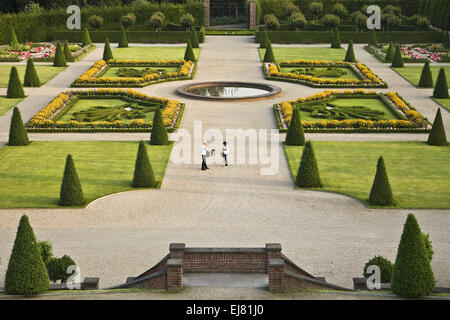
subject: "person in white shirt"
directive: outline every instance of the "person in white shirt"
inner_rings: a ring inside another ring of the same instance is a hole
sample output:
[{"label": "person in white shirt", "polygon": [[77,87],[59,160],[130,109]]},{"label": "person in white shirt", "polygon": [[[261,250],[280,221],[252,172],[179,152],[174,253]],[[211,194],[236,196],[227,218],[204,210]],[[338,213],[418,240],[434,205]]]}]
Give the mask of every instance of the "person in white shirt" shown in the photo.
[{"label": "person in white shirt", "polygon": [[223,143],[223,148],[222,155],[224,159],[225,166],[228,166],[228,157],[227,159],[228,153],[228,148],[227,143],[225,140]]},{"label": "person in white shirt", "polygon": [[202,150],[202,165],[201,170],[205,170],[210,168],[207,167],[206,161],[207,153],[207,145],[206,141],[203,141]]}]

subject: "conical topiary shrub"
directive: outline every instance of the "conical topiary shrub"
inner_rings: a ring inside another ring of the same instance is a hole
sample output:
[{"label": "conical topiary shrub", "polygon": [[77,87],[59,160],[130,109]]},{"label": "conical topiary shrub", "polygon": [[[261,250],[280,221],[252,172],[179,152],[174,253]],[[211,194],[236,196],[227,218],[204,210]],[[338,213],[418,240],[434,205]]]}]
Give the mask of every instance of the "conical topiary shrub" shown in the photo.
[{"label": "conical topiary shrub", "polygon": [[261,37],[260,44],[260,48],[266,48],[267,44],[268,40],[269,42],[269,37],[267,31],[265,31],[264,33],[263,31],[263,36]]},{"label": "conical topiary shrub", "polygon": [[108,37],[107,39],[106,37],[104,48],[103,56],[103,60],[108,61],[112,59],[114,59],[113,56],[109,41]]},{"label": "conical topiary shrub", "polygon": [[369,197],[369,204],[373,205],[384,206],[390,206],[394,205],[391,187],[388,178],[385,166],[383,157],[381,155],[378,160],[376,173]]},{"label": "conical topiary shrub", "polygon": [[118,47],[123,48],[128,47],[128,42],[126,32],[124,27],[122,25],[121,28],[121,32],[119,41],[118,46]]},{"label": "conical topiary shrub", "polygon": [[11,47],[15,47],[18,46],[18,41],[15,31],[13,27],[11,27],[10,30],[10,39],[9,44]]},{"label": "conical topiary shrub", "polygon": [[37,241],[27,216],[23,215],[20,220],[13,248],[11,254],[5,278],[5,290],[7,294],[31,296],[47,291],[50,283],[48,273],[39,249]]},{"label": "conical topiary shrub", "polygon": [[150,187],[148,188],[156,187],[156,182],[151,164],[149,160],[146,147],[144,142],[140,140],[138,151],[135,167],[134,176],[133,180],[132,187],[139,188]]},{"label": "conical topiary shrub", "polygon": [[335,30],[332,36],[331,47],[332,48],[341,48],[341,44],[340,35],[338,28],[335,28]]},{"label": "conical topiary shrub", "polygon": [[192,28],[190,34],[190,39],[192,48],[199,48],[199,42],[198,38],[197,33],[194,29],[195,28]]},{"label": "conical topiary shrub", "polygon": [[395,47],[392,41],[391,41],[389,45],[388,49],[385,56],[385,62],[392,62],[393,56],[394,58],[395,51]]},{"label": "conical topiary shrub", "polygon": [[367,43],[371,46],[378,47],[378,43],[375,31],[373,28],[370,36],[369,43]]},{"label": "conical topiary shrub", "polygon": [[56,45],[56,49],[54,59],[54,63],[52,64],[56,67],[66,67],[67,65],[64,53],[62,48],[59,42]]},{"label": "conical topiary shrub", "polygon": [[433,86],[433,82],[431,70],[428,61],[426,61],[422,70],[422,71],[419,82],[419,87],[424,88],[432,88]]},{"label": "conical topiary shrub", "polygon": [[293,107],[293,111],[288,130],[286,135],[285,142],[286,145],[301,146],[305,144],[305,138],[303,128],[301,123],[300,114],[300,113],[297,107]]},{"label": "conical topiary shrub", "polygon": [[402,67],[404,67],[403,58],[401,52],[400,46],[398,45],[397,45],[395,50],[394,57],[393,56],[391,67],[397,68]]},{"label": "conical topiary shrub", "polygon": [[74,62],[74,59],[71,52],[69,44],[67,40],[65,40],[65,42],[63,50],[66,61],[67,62]]},{"label": "conical topiary shrub", "polygon": [[275,62],[275,59],[273,51],[270,40],[268,40],[266,44],[266,48],[264,56],[264,62]]},{"label": "conical topiary shrub", "polygon": [[321,184],[319,172],[317,164],[311,142],[309,140],[304,147],[300,163],[296,178],[296,186],[304,188],[320,188]]},{"label": "conical topiary shrub", "polygon": [[356,62],[355,54],[354,51],[353,46],[353,42],[354,41],[350,40],[348,46],[346,54],[344,61],[349,62]]},{"label": "conical topiary shrub", "polygon": [[150,144],[153,145],[165,145],[169,144],[169,142],[167,130],[165,126],[162,114],[160,108],[157,108],[154,115],[151,134],[150,140]]},{"label": "conical topiary shrub", "polygon": [[21,98],[25,97],[25,96],[22,84],[19,78],[19,76],[17,70],[15,66],[14,65],[11,69],[7,92],[7,98]]},{"label": "conical topiary shrub", "polygon": [[87,45],[91,45],[92,43],[89,32],[87,28],[85,28],[82,39],[82,43],[83,47]]},{"label": "conical topiary shrub", "polygon": [[12,115],[10,128],[8,145],[11,146],[24,146],[29,144],[29,141],[26,130],[23,123],[19,109],[15,106],[13,110],[13,115]]},{"label": "conical topiary shrub", "polygon": [[444,99],[449,98],[448,88],[445,71],[444,68],[441,68],[438,75],[435,87],[433,93],[433,97],[436,98]]},{"label": "conical topiary shrub", "polygon": [[450,49],[450,42],[449,35],[447,31],[444,31],[443,33],[442,46],[446,49]]},{"label": "conical topiary shrub", "polygon": [[30,59],[27,60],[27,65],[24,80],[24,86],[27,87],[40,87],[40,80],[37,74],[33,61]]},{"label": "conical topiary shrub", "polygon": [[86,202],[83,193],[80,181],[78,177],[72,156],[69,154],[66,159],[65,169],[60,191],[60,199],[58,205],[61,206],[83,206]]},{"label": "conical topiary shrub", "polygon": [[427,143],[430,145],[439,146],[447,146],[448,144],[444,127],[441,114],[440,108],[438,108],[433,124],[432,128],[429,135]]},{"label": "conical topiary shrub", "polygon": [[413,214],[408,214],[401,237],[393,270],[391,282],[391,288],[394,293],[401,296],[410,297],[418,297],[430,294],[433,290],[435,286],[435,281],[434,276],[426,250],[421,231],[418,222]]},{"label": "conical topiary shrub", "polygon": [[187,61],[196,61],[195,55],[192,47],[190,39],[189,41],[188,39],[185,51],[184,60]]}]

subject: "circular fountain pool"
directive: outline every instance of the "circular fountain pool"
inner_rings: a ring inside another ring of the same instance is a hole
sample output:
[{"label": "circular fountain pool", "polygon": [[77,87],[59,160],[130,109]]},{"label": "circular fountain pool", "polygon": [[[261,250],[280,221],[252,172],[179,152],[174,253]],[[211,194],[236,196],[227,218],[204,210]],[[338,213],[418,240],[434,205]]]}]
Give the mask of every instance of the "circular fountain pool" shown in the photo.
[{"label": "circular fountain pool", "polygon": [[281,89],[277,86],[259,83],[235,82],[204,82],[200,83],[195,83],[182,86],[177,89],[178,93],[184,96],[201,99],[212,100],[223,100],[258,99],[275,95],[281,92]]}]

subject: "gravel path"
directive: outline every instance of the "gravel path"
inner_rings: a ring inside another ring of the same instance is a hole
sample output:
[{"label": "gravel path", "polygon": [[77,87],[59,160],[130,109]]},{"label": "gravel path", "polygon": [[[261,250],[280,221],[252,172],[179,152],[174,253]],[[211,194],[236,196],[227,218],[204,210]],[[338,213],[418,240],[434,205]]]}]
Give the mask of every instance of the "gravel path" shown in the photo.
[{"label": "gravel path", "polygon": [[[127,277],[139,274],[160,260],[167,253],[170,242],[185,242],[187,246],[237,246],[262,247],[268,242],[281,242],[285,254],[300,266],[316,276],[325,276],[329,282],[352,288],[352,277],[360,276],[364,263],[375,254],[381,254],[394,261],[404,221],[408,213],[415,212],[423,230],[431,235],[435,252],[432,264],[438,286],[450,286],[450,245],[448,235],[450,224],[450,210],[370,210],[357,200],[340,194],[294,189],[283,150],[279,148],[274,154],[279,156],[280,166],[276,175],[260,176],[260,166],[247,164],[235,165],[226,168],[219,164],[210,164],[211,170],[201,172],[199,164],[176,164],[169,162],[162,189],[126,192],[98,199],[84,209],[0,209],[0,287],[2,285],[18,222],[22,214],[27,213],[38,239],[51,239],[56,255],[70,254],[81,268],[81,276],[99,276],[101,288],[123,282]],[[186,103],[186,109],[180,127],[193,133],[195,120],[202,120],[203,132],[209,129],[272,129],[276,126],[272,108],[273,103],[309,95],[323,90],[282,82],[276,82],[283,90],[280,96],[251,102],[209,102],[176,97],[174,89],[191,81],[164,83],[138,89],[150,95],[177,98]],[[207,37],[202,50],[195,81],[216,80],[232,80],[265,82],[257,49],[252,37],[214,37]],[[99,46],[80,62],[71,66],[40,89],[25,89],[29,96],[20,105],[25,122],[103,54]],[[382,64],[363,50],[362,45],[355,45],[355,55],[391,85],[386,91],[397,91],[426,116],[433,120],[437,106],[427,95],[429,91],[416,89],[387,66]],[[388,135],[384,134],[324,135],[310,134],[312,140],[425,140],[427,135]],[[95,139],[120,140],[139,139],[148,135],[134,134],[95,134]],[[10,113],[0,118],[0,139],[6,142]],[[54,134],[32,134],[31,138],[54,140],[61,138]],[[65,140],[91,139],[86,134],[61,135]],[[444,125],[450,129],[450,114],[443,109]],[[211,147],[218,146],[222,141],[216,141]]]}]

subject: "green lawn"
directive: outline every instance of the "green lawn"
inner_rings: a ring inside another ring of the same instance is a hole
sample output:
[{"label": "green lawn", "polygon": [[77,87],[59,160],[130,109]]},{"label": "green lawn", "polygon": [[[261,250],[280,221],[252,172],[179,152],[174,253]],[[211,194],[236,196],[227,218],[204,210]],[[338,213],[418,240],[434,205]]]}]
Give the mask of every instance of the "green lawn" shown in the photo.
[{"label": "green lawn", "polygon": [[[314,60],[326,60],[333,61],[344,60],[346,52],[344,48],[336,49],[325,47],[276,47],[272,46],[275,58],[277,62],[281,62],[286,61],[299,59]],[[259,50],[261,61],[264,57],[265,49],[258,48]]]},{"label": "green lawn", "polygon": [[[117,48],[113,50],[113,55],[115,59],[140,59],[149,60],[153,59],[162,60],[183,59],[185,52],[185,47],[130,47],[126,48]],[[200,53],[200,48],[194,48],[194,53],[197,60],[199,59]]]},{"label": "green lawn", "polygon": [[[394,70],[411,83],[417,87],[419,83],[421,74],[423,67],[423,65],[419,65],[417,66],[407,66],[400,68],[393,68]],[[430,66],[430,67],[432,74],[433,80],[433,84],[437,83],[436,82],[437,78],[440,68],[444,68],[445,70],[448,85],[450,85],[450,66]]]},{"label": "green lawn", "polygon": [[450,99],[439,99],[433,98],[433,100],[434,100],[443,107],[447,109],[449,112],[450,110]]},{"label": "green lawn", "polygon": [[[55,67],[48,65],[36,65],[35,63],[35,67],[42,86],[66,68],[64,67]],[[13,65],[0,65],[0,87],[4,88],[8,87],[10,71]],[[16,65],[17,70],[19,74],[19,77],[23,84],[24,76],[25,76],[26,65]]]},{"label": "green lawn", "polygon": [[24,99],[22,98],[8,98],[5,96],[0,96],[0,116],[7,112],[8,111]]},{"label": "green lawn", "polygon": [[[120,77],[119,73],[118,75],[119,69],[134,69],[139,71],[143,71],[149,67],[109,67],[106,72],[101,76],[104,77]],[[178,72],[179,67],[151,67],[151,69],[156,70],[163,70],[166,72]]]},{"label": "green lawn", "polygon": [[[313,145],[323,186],[320,190],[337,192],[349,195],[364,201],[368,198],[375,174],[378,156],[382,155],[384,159],[397,208],[450,208],[450,168],[449,164],[450,158],[450,146],[446,147],[429,146],[424,142],[346,142],[314,141]],[[303,147],[284,146],[292,176],[296,177]]]},{"label": "green lawn", "polygon": [[[315,67],[314,68],[317,73],[316,73],[311,76],[315,76],[321,78],[342,79],[353,79],[360,80],[361,78],[352,68],[340,67]],[[340,69],[338,70],[343,70],[347,73],[337,76],[339,77],[331,77],[328,75],[323,75],[323,76],[319,73],[328,72],[328,68],[331,68],[331,70]],[[303,67],[299,68],[300,67],[280,67],[282,73],[287,73],[300,69],[304,69]]]},{"label": "green lawn", "polygon": [[[0,208],[41,207],[57,207],[61,183],[67,154],[73,154],[76,168],[81,182],[84,194],[88,202],[109,194],[132,190],[131,186],[138,147],[138,142],[89,141],[73,141],[53,142],[35,141],[25,147],[13,147],[5,146],[0,149],[0,197]],[[151,146],[147,144],[149,156],[157,181],[162,181],[171,151],[171,146]]]}]

